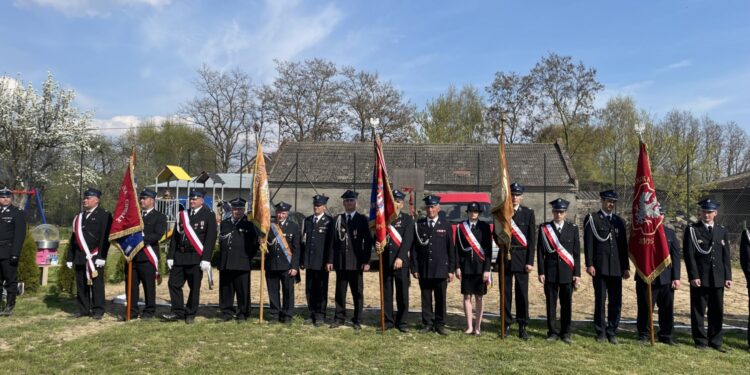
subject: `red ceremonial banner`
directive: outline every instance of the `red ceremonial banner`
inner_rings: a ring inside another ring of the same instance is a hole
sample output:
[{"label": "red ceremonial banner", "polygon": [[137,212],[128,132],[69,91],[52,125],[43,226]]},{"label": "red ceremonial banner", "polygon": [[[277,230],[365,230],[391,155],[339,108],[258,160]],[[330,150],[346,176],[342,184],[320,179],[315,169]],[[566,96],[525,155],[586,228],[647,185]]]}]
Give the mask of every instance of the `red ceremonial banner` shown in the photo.
[{"label": "red ceremonial banner", "polygon": [[395,203],[387,175],[387,171],[383,154],[380,138],[376,136],[374,141],[375,155],[375,160],[371,190],[371,207],[369,216],[370,226],[374,231],[374,238],[377,243],[381,243],[385,247],[386,241],[387,227],[397,218],[398,214],[396,210]]},{"label": "red ceremonial banner", "polygon": [[632,217],[629,248],[629,256],[636,266],[637,272],[644,281],[649,284],[667,267],[671,264],[669,249],[663,226],[663,219],[654,187],[646,145],[641,141],[634,190],[632,208]]}]

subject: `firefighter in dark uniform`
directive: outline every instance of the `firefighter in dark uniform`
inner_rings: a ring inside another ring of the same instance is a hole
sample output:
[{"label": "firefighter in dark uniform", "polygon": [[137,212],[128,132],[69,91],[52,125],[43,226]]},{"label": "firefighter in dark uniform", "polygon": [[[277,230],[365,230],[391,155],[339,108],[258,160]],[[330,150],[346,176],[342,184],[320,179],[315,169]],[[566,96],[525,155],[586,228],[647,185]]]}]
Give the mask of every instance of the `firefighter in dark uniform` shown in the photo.
[{"label": "firefighter in dark uniform", "polygon": [[[272,225],[278,225],[278,231],[273,227],[267,239],[268,253],[265,260],[265,276],[269,295],[270,315],[269,323],[277,320],[282,323],[291,323],[294,304],[294,289],[295,283],[300,281],[299,273],[301,250],[301,236],[299,226],[287,218],[292,206],[282,201],[275,205],[276,222]],[[280,292],[283,297],[280,299]]]},{"label": "firefighter in dark uniform", "polygon": [[[571,222],[565,220],[569,203],[566,199],[559,198],[548,203],[552,206],[553,220],[540,226],[537,241],[538,263],[538,279],[544,286],[547,316],[547,341],[554,341],[561,339],[564,343],[571,344],[572,297],[574,289],[578,288],[581,276],[579,231],[577,226]],[[560,331],[555,325],[558,297],[560,302]]]},{"label": "firefighter in dark uniform", "polygon": [[352,320],[353,328],[357,330],[361,329],[360,319],[363,309],[363,272],[369,271],[369,262],[373,247],[373,241],[369,227],[369,219],[356,211],[358,193],[348,190],[342,195],[345,212],[337,216],[335,220],[332,250],[329,254],[327,269],[336,272],[335,305],[336,305],[334,321],[330,328],[336,328],[345,324],[346,312],[346,296],[347,288],[351,289],[354,310]]},{"label": "firefighter in dark uniform", "polygon": [[112,220],[111,214],[99,206],[101,191],[89,187],[84,193],[83,204],[84,211],[81,223],[81,228],[84,241],[89,250],[93,262],[98,275],[91,280],[91,285],[88,284],[86,267],[87,263],[87,256],[76,240],[75,231],[71,236],[69,250],[67,256],[67,268],[75,268],[77,297],[79,311],[73,314],[73,317],[82,317],[91,316],[96,320],[101,320],[105,310],[104,268],[110,244],[108,238]]},{"label": "firefighter in dark uniform", "polygon": [[[419,280],[421,295],[422,317],[422,334],[433,331],[445,336],[446,295],[447,284],[453,280],[456,263],[456,258],[451,225],[445,218],[439,217],[440,207],[440,197],[433,195],[429,195],[422,199],[425,203],[427,216],[419,220],[415,225],[415,238],[414,247],[411,253],[411,271],[414,277]],[[435,302],[433,311],[433,297]]]},{"label": "firefighter in dark uniform", "polygon": [[[167,258],[167,265],[171,271],[168,283],[171,302],[171,312],[162,316],[166,321],[175,321],[184,319],[187,324],[193,324],[200,300],[200,289],[203,272],[211,272],[210,260],[217,237],[217,226],[214,214],[204,202],[205,191],[197,190],[190,190],[189,195],[189,208],[186,213],[193,233],[184,230],[181,217],[183,210],[175,223],[175,230],[170,242]],[[186,282],[190,290],[188,298],[185,305],[182,289]],[[195,246],[203,248],[202,253]],[[194,232],[195,237],[191,238]]]},{"label": "firefighter in dark uniform", "polygon": [[[16,298],[18,294],[17,269],[26,233],[26,224],[24,212],[11,204],[12,196],[12,191],[6,187],[0,190],[0,286],[6,289],[7,297],[5,308],[0,312],[0,316],[11,316],[15,306]],[[0,303],[2,303],[2,296],[0,293]]]},{"label": "firefighter in dark uniform", "polygon": [[323,325],[325,321],[328,296],[328,287],[329,273],[326,266],[333,236],[333,218],[326,213],[326,205],[329,197],[316,194],[313,198],[313,206],[314,214],[306,218],[303,223],[302,238],[302,249],[300,263],[305,270],[305,287],[309,316],[305,322],[319,326]]},{"label": "firefighter in dark uniform", "polygon": [[[750,229],[746,228],[742,231],[740,243],[740,259],[741,267],[745,276],[748,290],[748,295],[750,296]],[[750,352],[750,298],[748,300],[748,308],[749,312],[748,321],[748,332],[747,336],[748,348],[748,352]]]},{"label": "firefighter in dark uniform", "polygon": [[[145,307],[140,318],[149,320],[155,316],[156,304],[156,281],[161,281],[158,269],[159,261],[159,242],[167,231],[167,216],[155,209],[156,192],[150,189],[143,189],[139,196],[140,204],[142,212],[144,247],[133,259],[133,270],[131,288],[131,298],[136,303],[131,304],[130,318],[136,318],[140,315],[137,302],[139,298],[139,284],[143,285]],[[151,251],[146,250],[146,246],[150,246]]]},{"label": "firefighter in dark uniform", "polygon": [[[455,233],[455,243],[457,258],[455,274],[461,283],[461,292],[463,296],[464,311],[467,321],[467,328],[463,333],[481,336],[481,324],[483,316],[483,297],[487,292],[487,287],[490,282],[490,278],[492,258],[492,233],[489,224],[478,219],[482,209],[478,202],[473,202],[468,205],[466,211],[469,219],[458,224]],[[476,320],[474,320],[471,300],[474,296],[476,312]]]},{"label": "firefighter in dark uniform", "polygon": [[[226,322],[235,318],[239,324],[246,322],[250,314],[250,276],[252,261],[259,249],[259,239],[254,224],[248,220],[245,214],[246,200],[238,197],[230,201],[232,213],[230,217],[221,221],[219,235],[220,243],[219,266],[219,302],[221,313],[221,320]],[[237,310],[234,306],[235,296],[237,301]]]},{"label": "firefighter in dark uniform", "polygon": [[[521,204],[523,200],[524,186],[513,182],[510,187],[514,212],[513,220],[519,231],[520,235],[517,233],[511,236],[511,260],[504,260],[505,268],[505,280],[504,305],[506,321],[506,335],[508,334],[512,315],[511,310],[513,287],[513,280],[515,280],[516,321],[519,329],[519,337],[525,341],[529,338],[526,328],[529,318],[528,281],[529,275],[533,270],[534,258],[536,246],[536,230],[535,215],[533,210]],[[525,245],[520,241],[526,241]]]},{"label": "firefighter in dark uniform", "polygon": [[[724,290],[731,288],[732,284],[730,253],[730,247],[727,229],[714,222],[720,204],[708,198],[699,202],[701,210],[701,221],[690,225],[685,230],[683,242],[683,250],[685,258],[685,265],[690,283],[691,321],[692,335],[696,348],[703,350],[710,347],[720,352],[727,352],[722,346],[723,340]],[[708,317],[708,332],[706,332],[703,321],[707,311]]]},{"label": "firefighter in dark uniform", "polygon": [[[395,328],[402,332],[407,332],[407,326],[405,319],[408,312],[410,279],[409,270],[409,252],[412,247],[414,237],[413,220],[410,215],[400,212],[404,204],[405,193],[394,189],[393,194],[398,216],[391,224],[400,239],[400,245],[397,244],[398,238],[394,239],[389,230],[387,238],[387,246],[382,255],[383,263],[384,305],[385,329]],[[397,311],[395,318],[393,312],[394,282],[395,288]],[[378,248],[379,244],[375,243]]]},{"label": "firefighter in dark uniform", "polygon": [[[616,333],[620,322],[622,302],[622,280],[630,278],[628,250],[624,220],[612,212],[619,196],[612,190],[600,192],[601,204],[601,211],[587,215],[584,221],[584,242],[586,269],[587,273],[592,276],[595,295],[594,312],[594,326],[598,342],[604,342],[605,338],[612,344],[617,344]],[[605,307],[607,307],[606,322],[605,321]]]},{"label": "firefighter in dark uniform", "polygon": [[[671,262],[652,282],[652,303],[658,305],[658,321],[659,325],[658,340],[668,345],[676,345],[672,338],[672,333],[674,326],[674,293],[680,286],[680,245],[674,230],[664,226],[664,231],[668,244]],[[650,321],[649,317],[650,311],[648,304],[648,286],[639,275],[636,279],[636,289],[638,310],[637,315],[637,328],[639,339],[642,343],[650,343]],[[663,208],[661,212],[663,219],[665,214]]]}]

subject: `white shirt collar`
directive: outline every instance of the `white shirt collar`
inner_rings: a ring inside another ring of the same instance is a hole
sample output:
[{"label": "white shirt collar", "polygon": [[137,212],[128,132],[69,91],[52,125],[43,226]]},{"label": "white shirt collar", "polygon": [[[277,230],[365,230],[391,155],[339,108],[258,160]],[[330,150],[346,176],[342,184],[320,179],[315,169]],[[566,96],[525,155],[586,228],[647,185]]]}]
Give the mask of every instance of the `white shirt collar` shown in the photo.
[{"label": "white shirt collar", "polygon": [[324,213],[319,214],[321,215],[314,215],[314,218],[318,220],[320,220],[324,215]]},{"label": "white shirt collar", "polygon": [[197,207],[199,208],[191,209],[192,214],[194,214],[198,212],[202,207],[202,206]]},{"label": "white shirt collar", "polygon": [[553,224],[560,232],[564,226],[565,222],[563,220],[563,222],[558,224],[558,223],[553,221]]}]

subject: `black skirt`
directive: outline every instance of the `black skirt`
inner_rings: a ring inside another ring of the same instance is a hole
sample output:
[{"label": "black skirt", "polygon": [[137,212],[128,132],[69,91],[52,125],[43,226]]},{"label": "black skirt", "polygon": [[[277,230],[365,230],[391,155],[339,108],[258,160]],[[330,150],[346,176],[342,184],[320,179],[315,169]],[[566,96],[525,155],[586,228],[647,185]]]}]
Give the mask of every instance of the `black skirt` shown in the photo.
[{"label": "black skirt", "polygon": [[464,295],[485,295],[487,292],[487,284],[483,280],[483,274],[462,274],[461,283],[461,293]]}]

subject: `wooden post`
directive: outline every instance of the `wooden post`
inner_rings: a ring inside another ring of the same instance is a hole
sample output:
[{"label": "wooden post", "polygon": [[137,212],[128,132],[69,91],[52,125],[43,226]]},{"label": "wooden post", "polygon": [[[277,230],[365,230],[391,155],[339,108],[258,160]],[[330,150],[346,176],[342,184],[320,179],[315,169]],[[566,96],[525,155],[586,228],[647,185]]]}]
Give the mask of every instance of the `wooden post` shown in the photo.
[{"label": "wooden post", "polygon": [[655,343],[654,329],[653,312],[652,291],[652,286],[650,282],[648,285],[648,301],[649,311],[650,333],[650,337],[651,345],[654,345]]},{"label": "wooden post", "polygon": [[384,299],[384,287],[383,266],[383,262],[382,251],[379,255],[379,273],[380,295],[380,306],[381,304],[380,314],[381,332],[385,333],[385,323],[384,308],[385,304]]},{"label": "wooden post", "polygon": [[500,256],[502,257],[500,265],[500,299],[501,321],[501,326],[500,330],[501,336],[504,339],[506,335],[505,328],[506,327],[505,320],[506,320],[504,307],[505,303],[505,295],[504,291],[505,287],[505,282],[504,277],[505,273],[504,268],[505,268],[506,254],[505,255],[506,249],[504,245],[502,247]]},{"label": "wooden post", "polygon": [[127,287],[126,296],[127,294],[126,313],[126,321],[130,321],[131,316],[130,315],[132,301],[131,301],[132,271],[132,260],[128,262],[128,271],[126,287]]},{"label": "wooden post", "polygon": [[259,314],[259,322],[263,324],[263,316],[264,304],[263,299],[264,287],[263,289],[265,266],[265,252],[261,251],[261,264],[260,268],[261,272],[260,281],[260,285]]}]

